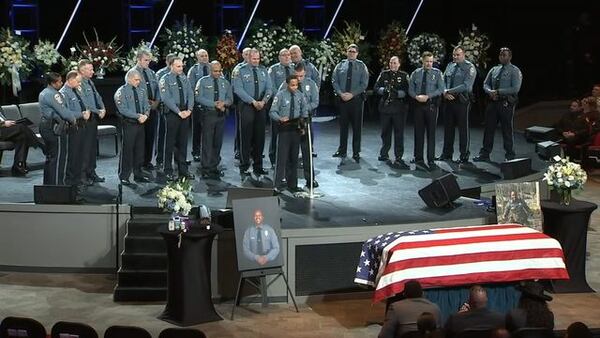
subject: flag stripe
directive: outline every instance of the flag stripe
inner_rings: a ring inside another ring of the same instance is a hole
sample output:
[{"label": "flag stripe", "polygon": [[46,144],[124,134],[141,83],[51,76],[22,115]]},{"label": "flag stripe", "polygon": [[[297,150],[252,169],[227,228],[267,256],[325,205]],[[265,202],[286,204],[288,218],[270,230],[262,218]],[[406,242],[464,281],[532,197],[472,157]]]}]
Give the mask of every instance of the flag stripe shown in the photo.
[{"label": "flag stripe", "polygon": [[547,239],[546,235],[539,233],[527,233],[525,234],[517,234],[495,235],[474,237],[462,238],[435,239],[424,241],[408,243],[402,243],[394,247],[393,250],[401,250],[415,248],[452,245],[476,243],[484,243],[497,242],[527,239]]}]

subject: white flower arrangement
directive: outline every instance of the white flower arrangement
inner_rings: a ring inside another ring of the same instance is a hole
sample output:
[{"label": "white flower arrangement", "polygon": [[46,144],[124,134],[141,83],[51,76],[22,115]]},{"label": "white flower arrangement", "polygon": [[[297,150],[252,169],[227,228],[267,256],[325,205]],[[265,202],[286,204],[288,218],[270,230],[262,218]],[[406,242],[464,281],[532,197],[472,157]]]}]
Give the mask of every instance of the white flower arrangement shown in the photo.
[{"label": "white flower arrangement", "polygon": [[139,50],[145,50],[152,54],[151,61],[154,62],[158,62],[160,56],[158,47],[154,44],[151,49],[147,46],[150,44],[142,40],[137,47],[133,47],[129,52],[126,57],[122,58],[122,67],[125,72],[129,71],[132,68],[136,65],[137,61],[136,57]]},{"label": "white flower arrangement", "polygon": [[490,38],[486,34],[479,32],[476,26],[472,25],[470,32],[466,32],[460,31],[460,38],[457,45],[463,47],[466,59],[472,62],[476,66],[485,69],[489,60],[488,51],[491,45]]},{"label": "white flower arrangement", "polygon": [[190,66],[196,62],[195,56],[195,52],[204,46],[205,40],[202,35],[202,31],[201,26],[194,26],[193,20],[188,22],[184,15],[183,21],[177,23],[171,28],[166,28],[160,39],[163,43],[162,51],[164,55],[171,53],[177,54],[187,66]]},{"label": "white flower arrangement", "polygon": [[282,27],[275,27],[276,32],[277,31],[275,43],[275,50],[277,53],[277,55],[282,48],[288,48],[293,45],[297,45],[304,49],[308,42],[306,37],[303,32],[292,23],[291,18],[288,18],[286,24]]},{"label": "white flower arrangement", "polygon": [[335,58],[333,58],[337,56],[337,51],[333,45],[330,39],[326,39],[315,43],[309,47],[307,54],[314,63],[315,67],[318,69],[321,76],[321,81],[326,81],[329,77],[334,68],[336,64]]},{"label": "white flower arrangement", "polygon": [[264,66],[268,66],[278,61],[278,55],[279,51],[276,48],[275,44],[278,33],[278,30],[270,28],[267,23],[262,23],[254,27],[254,31],[246,41],[247,41],[245,45],[248,47],[255,48],[260,51],[261,55],[261,60]]},{"label": "white flower arrangement", "polygon": [[172,182],[163,188],[157,193],[158,201],[158,206],[171,213],[186,216],[188,215],[192,207],[194,200],[192,192],[192,183],[184,178],[180,180]]},{"label": "white flower arrangement", "polygon": [[63,58],[60,54],[56,49],[55,44],[49,41],[44,41],[40,40],[38,44],[33,47],[35,60],[38,61],[38,66],[44,71],[48,69],[54,65],[62,62]]},{"label": "white flower arrangement", "polygon": [[430,33],[423,33],[416,36],[412,39],[410,41],[407,48],[408,58],[411,64],[416,67],[420,67],[422,64],[421,56],[423,52],[428,51],[432,53],[434,57],[434,61],[441,62],[444,60],[446,53],[446,45],[444,40],[439,35]]},{"label": "white flower arrangement", "polygon": [[0,29],[0,84],[17,86],[20,91],[20,78],[26,78],[29,74],[31,70],[31,58],[29,50],[28,51],[29,42],[22,37],[15,35],[7,28]]},{"label": "white flower arrangement", "polygon": [[577,189],[581,189],[587,180],[587,175],[580,165],[576,163],[570,162],[568,158],[561,158],[560,156],[556,156],[552,159],[556,162],[549,166],[544,176],[543,180],[547,182],[550,190],[555,190],[559,192],[564,191],[568,191]]}]

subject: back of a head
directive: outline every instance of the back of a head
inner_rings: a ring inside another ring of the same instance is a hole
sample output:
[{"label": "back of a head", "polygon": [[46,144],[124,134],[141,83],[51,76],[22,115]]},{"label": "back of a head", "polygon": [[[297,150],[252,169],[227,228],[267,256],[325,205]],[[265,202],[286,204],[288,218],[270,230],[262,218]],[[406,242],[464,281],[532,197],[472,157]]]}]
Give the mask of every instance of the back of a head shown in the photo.
[{"label": "back of a head", "polygon": [[490,338],[510,338],[511,336],[510,332],[507,329],[503,328],[497,328],[491,332]]},{"label": "back of a head", "polygon": [[423,296],[423,291],[421,285],[418,281],[414,280],[410,280],[406,282],[404,290],[404,294],[406,298],[419,298]]},{"label": "back of a head", "polygon": [[593,336],[587,325],[581,322],[574,322],[568,326],[566,334],[564,338],[592,338]]},{"label": "back of a head", "polygon": [[432,332],[436,330],[437,327],[436,320],[433,314],[429,312],[424,312],[418,317],[417,322],[417,327],[418,331],[424,335],[428,333],[428,332]]},{"label": "back of a head", "polygon": [[487,305],[488,298],[487,297],[487,293],[485,289],[480,285],[475,285],[470,289],[469,298],[469,304],[470,304],[472,308],[485,308]]}]

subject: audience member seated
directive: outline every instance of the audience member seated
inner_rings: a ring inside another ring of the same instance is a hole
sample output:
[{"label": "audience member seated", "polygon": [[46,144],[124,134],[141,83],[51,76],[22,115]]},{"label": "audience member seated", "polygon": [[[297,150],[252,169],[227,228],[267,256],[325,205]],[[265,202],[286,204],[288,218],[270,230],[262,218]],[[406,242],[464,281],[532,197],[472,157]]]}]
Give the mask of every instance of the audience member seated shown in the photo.
[{"label": "audience member seated", "polygon": [[582,108],[580,100],[572,100],[569,106],[569,111],[563,115],[559,121],[554,125],[561,138],[566,138],[565,133],[573,130],[573,127],[578,117],[582,112]]},{"label": "audience member seated", "polygon": [[564,337],[565,338],[592,338],[593,336],[587,325],[581,322],[574,322],[568,326],[566,333]]},{"label": "audience member seated", "polygon": [[435,316],[429,312],[424,312],[418,317],[417,321],[417,325],[418,333],[420,338],[442,338],[444,334],[440,331],[438,323]]},{"label": "audience member seated", "polygon": [[582,108],[582,112],[575,120],[571,129],[563,132],[563,142],[566,146],[565,151],[565,155],[573,159],[580,159],[581,151],[582,150],[577,148],[582,145],[591,143],[591,137],[593,130],[597,123],[598,119],[598,115],[596,99],[592,97],[587,97],[581,100]]},{"label": "audience member seated", "polygon": [[597,106],[600,106],[600,84],[595,84],[592,89],[591,96],[595,98],[597,103]]},{"label": "audience member seated", "polygon": [[518,308],[511,310],[506,317],[506,328],[512,332],[521,328],[543,328],[554,329],[554,316],[552,312],[549,308],[547,302],[552,300],[552,297],[544,293],[543,286],[537,282],[527,281],[517,287],[521,292],[521,296],[519,301]]},{"label": "audience member seated", "polygon": [[25,176],[28,171],[26,161],[29,147],[43,147],[43,143],[38,139],[31,129],[24,124],[20,123],[16,123],[16,121],[7,119],[4,114],[1,107],[0,110],[0,141],[9,141],[15,143],[14,160],[12,168],[12,174],[15,176]]},{"label": "audience member seated", "polygon": [[511,338],[511,334],[507,329],[503,328],[499,328],[492,331],[490,338]]},{"label": "audience member seated", "polygon": [[452,314],[448,319],[445,325],[445,333],[447,338],[457,337],[460,332],[469,329],[490,329],[503,328],[505,325],[504,315],[487,308],[488,299],[486,290],[481,285],[476,285],[470,288],[469,301],[462,306],[458,313]]},{"label": "audience member seated", "polygon": [[435,319],[436,327],[441,327],[441,313],[439,307],[434,303],[423,297],[423,291],[419,282],[414,280],[406,282],[403,294],[405,298],[391,304],[387,311],[385,320],[378,338],[391,337],[400,337],[403,333],[411,331],[417,331],[417,321],[420,315],[426,312],[432,314]]}]

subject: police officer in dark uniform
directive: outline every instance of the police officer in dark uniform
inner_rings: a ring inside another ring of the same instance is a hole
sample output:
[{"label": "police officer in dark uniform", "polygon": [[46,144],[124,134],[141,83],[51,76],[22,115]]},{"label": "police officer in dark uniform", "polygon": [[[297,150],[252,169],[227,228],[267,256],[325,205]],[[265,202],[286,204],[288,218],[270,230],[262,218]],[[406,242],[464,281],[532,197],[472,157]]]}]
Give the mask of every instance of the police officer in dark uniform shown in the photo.
[{"label": "police officer in dark uniform", "polygon": [[97,143],[98,141],[97,128],[100,120],[104,118],[106,114],[106,110],[103,101],[96,88],[92,80],[94,74],[94,70],[92,62],[86,59],[78,61],[78,71],[81,78],[81,96],[87,109],[92,113],[89,120],[85,123],[82,132],[83,136],[82,153],[82,181],[87,184],[100,183],[105,181],[104,177],[98,176],[96,172]]},{"label": "police officer in dark uniform", "polygon": [[513,147],[513,120],[515,107],[518,100],[518,95],[522,81],[522,74],[518,67],[514,66],[511,62],[512,56],[512,51],[508,48],[504,47],[500,49],[499,58],[500,64],[494,67],[488,72],[483,85],[484,90],[489,97],[489,103],[486,109],[485,126],[483,144],[478,156],[472,159],[475,161],[489,161],[493,146],[495,129],[499,119],[501,127],[505,153],[505,159],[510,160],[514,159],[515,155]]},{"label": "police officer in dark uniform", "polygon": [[[279,62],[268,68],[268,72],[271,78],[273,90],[279,89],[285,82],[287,77],[294,74],[294,72],[289,50],[284,48],[279,51]],[[271,126],[271,135],[269,149],[269,157],[272,165],[274,166],[276,158],[277,136],[278,125],[272,121]],[[267,110],[270,110],[270,102],[267,105]]]},{"label": "police officer in dark uniform", "polygon": [[[165,106],[161,99],[160,95],[156,97],[160,101],[158,109],[158,119],[156,132],[157,136],[156,157],[156,161],[157,171],[161,171],[163,168],[163,159],[165,142],[166,124],[165,116],[168,112],[168,110]],[[172,61],[177,55],[172,52],[165,57],[165,61],[166,65],[162,68],[156,72],[156,77],[158,81],[165,75],[170,72],[170,68]]]},{"label": "police officer in dark uniform", "polygon": [[437,160],[446,161],[452,161],[454,146],[455,132],[455,128],[458,127],[459,135],[459,148],[460,156],[457,162],[462,164],[468,163],[469,157],[469,112],[472,94],[472,89],[476,74],[476,70],[473,64],[465,59],[465,54],[462,46],[456,46],[453,51],[453,62],[449,63],[444,74],[446,88],[443,95],[445,100],[444,127],[444,142],[442,154]]},{"label": "police officer in dark uniform", "polygon": [[357,59],[359,51],[357,45],[352,44],[347,47],[347,59],[337,64],[333,72],[332,79],[333,88],[338,98],[340,130],[340,140],[338,149],[333,155],[333,157],[345,158],[347,154],[348,125],[352,125],[353,135],[352,143],[353,153],[353,158],[357,163],[360,161],[361,139],[363,116],[363,106],[365,99],[365,92],[367,88],[369,79],[368,69],[364,63]]},{"label": "police officer in dark uniform", "polygon": [[[195,105],[192,113],[192,117],[191,121],[192,125],[192,155],[195,162],[201,162],[202,146],[202,114],[200,106]],[[187,74],[188,78],[193,90],[196,88],[197,81],[202,77],[210,75],[210,66],[208,52],[204,49],[199,49],[196,53],[197,63],[190,68]]]},{"label": "police officer in dark uniform", "polygon": [[380,114],[380,120],[382,129],[381,133],[382,145],[378,159],[380,161],[389,161],[389,157],[388,153],[391,147],[392,141],[392,131],[394,135],[394,151],[395,159],[393,166],[404,169],[409,168],[402,159],[404,151],[404,131],[408,110],[408,102],[407,98],[408,94],[409,78],[408,74],[400,69],[400,59],[396,56],[392,56],[389,62],[389,69],[382,71],[378,78],[374,87],[375,92],[381,96],[378,107]]},{"label": "police officer in dark uniform", "polygon": [[134,188],[136,185],[129,180],[131,174],[133,171],[135,181],[141,183],[148,182],[151,180],[142,173],[142,166],[144,162],[145,130],[144,124],[148,122],[151,108],[144,85],[140,85],[142,82],[142,76],[137,69],[133,68],[126,75],[126,79],[127,83],[121,86],[115,93],[114,98],[118,113],[121,117],[122,137],[122,149],[120,157],[119,168],[118,172],[121,184]]},{"label": "police officer in dark uniform", "polygon": [[203,178],[220,179],[221,175],[218,168],[221,157],[220,155],[223,139],[225,119],[229,108],[233,102],[233,97],[231,85],[222,75],[222,69],[221,64],[217,61],[212,61],[211,64],[210,76],[203,77],[198,80],[195,90],[195,99],[200,107],[202,115],[202,150],[201,167],[200,171]]},{"label": "police officer in dark uniform", "polygon": [[248,175],[247,171],[250,166],[250,154],[252,153],[252,164],[254,173],[258,176],[267,174],[263,167],[263,155],[265,139],[265,135],[266,113],[265,112],[266,104],[272,96],[272,84],[266,68],[260,64],[260,52],[255,49],[251,49],[249,56],[249,63],[242,66],[232,74],[233,90],[242,102],[240,104],[240,127],[241,131],[240,148],[241,157],[240,160],[240,172],[242,176]]},{"label": "police officer in dark uniform", "polygon": [[65,99],[59,90],[63,85],[62,77],[58,73],[50,72],[45,75],[47,86],[39,95],[38,100],[42,117],[40,124],[40,133],[46,145],[46,160],[44,166],[44,172],[43,185],[65,185],[65,180],[67,167],[68,141],[68,135],[67,130],[70,124],[74,124],[77,117],[81,117],[81,107],[74,110],[69,109],[65,103]]},{"label": "police officer in dark uniform", "polygon": [[86,107],[82,98],[81,83],[81,77],[77,71],[69,71],[66,76],[66,82],[60,90],[60,92],[64,98],[67,108],[72,111],[80,110],[75,122],[68,130],[68,148],[67,157],[68,155],[66,178],[66,184],[76,186],[80,192],[83,187],[82,174],[83,164],[82,157],[86,123],[89,119],[92,113]]},{"label": "police officer in dark uniform", "polygon": [[[414,161],[417,168],[426,171],[435,166],[435,136],[439,104],[440,98],[444,91],[445,87],[442,72],[438,69],[433,67],[433,54],[425,51],[422,55],[422,67],[418,68],[411,74],[409,82],[409,95],[416,100],[413,108],[414,114],[415,134],[414,157]],[[426,130],[427,132],[427,159],[429,167],[425,164],[423,156],[424,148],[424,135]]]},{"label": "police officer in dark uniform", "polygon": [[287,87],[286,90],[279,91],[274,98],[272,106],[269,114],[272,120],[278,123],[278,142],[276,164],[276,171],[274,181],[274,186],[278,190],[283,188],[283,179],[285,178],[288,190],[293,193],[301,191],[297,186],[297,175],[298,155],[300,143],[300,135],[303,131],[304,119],[308,116],[305,95],[298,91],[298,79],[295,75],[291,75],[286,78]]},{"label": "police officer in dark uniform", "polygon": [[164,172],[166,180],[171,180],[175,179],[173,172],[173,154],[176,148],[177,154],[175,157],[178,167],[178,172],[180,177],[185,177],[189,179],[194,179],[194,175],[189,172],[186,160],[187,146],[189,126],[187,119],[191,116],[194,103],[194,96],[188,79],[183,72],[183,60],[179,57],[175,57],[172,62],[171,67],[171,71],[160,79],[159,85],[162,99],[168,112],[165,113],[166,127],[165,144],[163,157],[164,161]]}]

